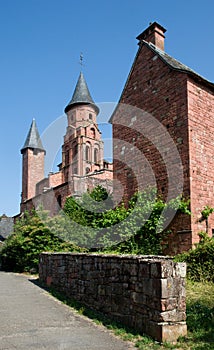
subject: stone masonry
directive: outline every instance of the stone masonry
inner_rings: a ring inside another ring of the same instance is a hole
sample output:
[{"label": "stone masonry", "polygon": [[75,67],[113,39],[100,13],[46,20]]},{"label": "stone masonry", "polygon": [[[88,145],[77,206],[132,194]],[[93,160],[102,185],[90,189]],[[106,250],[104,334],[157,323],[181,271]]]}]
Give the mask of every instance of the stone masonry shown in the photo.
[{"label": "stone masonry", "polygon": [[[201,220],[201,212],[207,205],[213,207],[214,169],[214,142],[212,136],[214,132],[213,114],[214,100],[214,84],[202,77],[191,69],[167,54],[164,50],[164,34],[166,30],[159,24],[155,22],[137,37],[139,48],[118,104],[123,107],[121,114],[121,108],[117,108],[111,119],[113,126],[113,139],[114,179],[121,183],[124,191],[124,197],[126,201],[137,191],[143,187],[155,186],[161,196],[166,199],[172,191],[171,199],[178,188],[179,181],[175,180],[178,171],[182,171],[180,178],[183,182],[180,193],[185,198],[190,199],[191,216],[177,215],[171,226],[172,236],[169,240],[169,252],[175,254],[189,249],[199,241],[198,233],[206,228],[206,222]],[[182,164],[177,163],[178,157],[173,157],[172,149],[167,142],[166,134],[170,137],[177,150]],[[214,234],[214,213],[209,218],[208,235]],[[158,125],[162,125],[164,132],[160,132],[158,140],[153,137],[152,128],[156,129]],[[144,114],[150,115],[151,125],[145,124]],[[146,136],[149,129],[150,137]]]},{"label": "stone masonry", "polygon": [[166,341],[176,341],[178,337],[186,335],[187,329],[185,319],[186,319],[185,286],[186,267],[185,263],[175,263],[169,258],[160,257],[124,255],[124,256],[109,255],[65,253],[42,253],[40,257],[39,272],[39,277],[41,282],[58,290],[68,296],[78,301],[115,319],[128,326],[148,335],[161,342]]}]

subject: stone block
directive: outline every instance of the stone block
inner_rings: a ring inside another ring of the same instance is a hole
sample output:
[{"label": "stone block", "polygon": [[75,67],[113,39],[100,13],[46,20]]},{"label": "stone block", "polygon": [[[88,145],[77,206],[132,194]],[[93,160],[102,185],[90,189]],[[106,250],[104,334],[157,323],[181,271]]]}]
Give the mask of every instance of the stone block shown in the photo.
[{"label": "stone block", "polygon": [[141,278],[145,279],[143,278],[149,278],[150,276],[150,265],[148,263],[144,262],[140,262],[139,267],[139,272],[138,272],[140,280]]},{"label": "stone block", "polygon": [[178,262],[180,263],[176,263],[173,270],[173,277],[178,277],[185,278],[186,276],[186,263]]},{"label": "stone block", "polygon": [[170,298],[166,299],[161,299],[161,310],[164,311],[169,311],[175,309],[177,306],[177,302],[178,304],[177,298]]},{"label": "stone block", "polygon": [[161,325],[161,340],[158,341],[165,342],[176,342],[179,337],[182,336],[186,336],[187,334],[187,326],[185,322],[180,322],[182,323],[171,324],[167,324]]},{"label": "stone block", "polygon": [[161,264],[161,278],[165,278],[172,277],[173,275],[173,264],[175,264],[171,261],[167,261],[169,260],[165,261],[162,261]]},{"label": "stone block", "polygon": [[161,276],[161,262],[154,262],[153,264],[152,262],[150,268],[151,278],[160,278]]}]

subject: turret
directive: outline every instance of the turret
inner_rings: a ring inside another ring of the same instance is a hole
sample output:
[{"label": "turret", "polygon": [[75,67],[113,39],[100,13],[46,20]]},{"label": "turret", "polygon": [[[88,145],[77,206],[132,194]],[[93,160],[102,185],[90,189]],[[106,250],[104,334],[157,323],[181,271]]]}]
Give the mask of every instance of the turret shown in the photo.
[{"label": "turret", "polygon": [[22,157],[22,202],[34,197],[35,195],[36,184],[44,178],[44,162],[45,150],[43,147],[38,130],[36,124],[35,120],[33,119],[32,123],[25,142],[23,148],[21,149]]}]

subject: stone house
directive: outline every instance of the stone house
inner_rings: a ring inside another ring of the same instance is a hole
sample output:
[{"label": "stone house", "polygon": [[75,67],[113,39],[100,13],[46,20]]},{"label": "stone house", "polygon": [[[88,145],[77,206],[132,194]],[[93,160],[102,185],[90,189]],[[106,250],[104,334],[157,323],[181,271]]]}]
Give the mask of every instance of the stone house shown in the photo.
[{"label": "stone house", "polygon": [[[154,22],[137,37],[139,47],[120,98],[118,106],[111,119],[113,126],[113,155],[114,179],[120,182],[125,192],[126,201],[137,190],[141,190],[149,186],[156,186],[159,194],[169,200],[175,196],[181,195],[190,201],[191,216],[177,213],[169,227],[172,231],[170,242],[170,252],[177,252],[186,250],[199,240],[198,233],[206,228],[201,216],[201,212],[205,206],[214,206],[214,84],[201,76],[190,68],[176,60],[164,51],[164,42],[166,29],[159,24]],[[214,215],[210,215],[208,229],[209,236],[213,235],[214,229]]]}]

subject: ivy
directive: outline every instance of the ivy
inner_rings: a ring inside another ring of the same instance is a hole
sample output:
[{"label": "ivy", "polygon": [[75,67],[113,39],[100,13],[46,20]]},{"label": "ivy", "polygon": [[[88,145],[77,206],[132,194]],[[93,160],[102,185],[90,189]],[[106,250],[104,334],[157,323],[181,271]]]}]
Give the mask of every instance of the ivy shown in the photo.
[{"label": "ivy", "polygon": [[205,206],[203,210],[201,212],[202,217],[201,220],[202,221],[207,219],[212,212],[213,214],[214,208],[209,206]]}]

